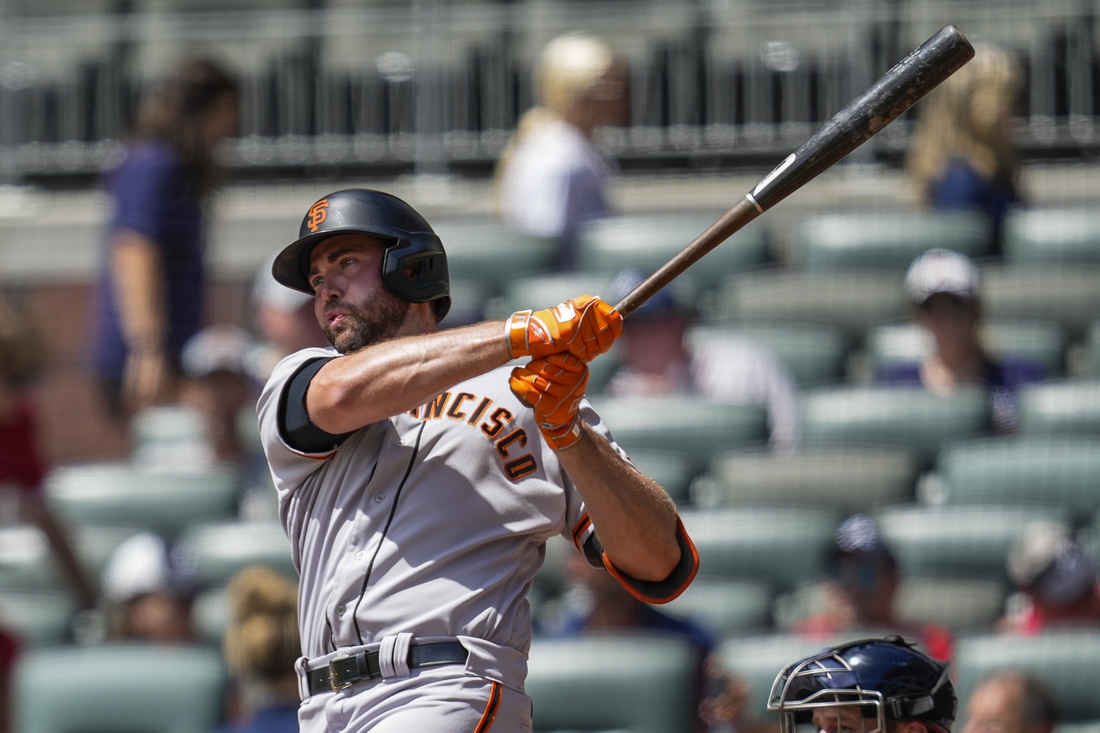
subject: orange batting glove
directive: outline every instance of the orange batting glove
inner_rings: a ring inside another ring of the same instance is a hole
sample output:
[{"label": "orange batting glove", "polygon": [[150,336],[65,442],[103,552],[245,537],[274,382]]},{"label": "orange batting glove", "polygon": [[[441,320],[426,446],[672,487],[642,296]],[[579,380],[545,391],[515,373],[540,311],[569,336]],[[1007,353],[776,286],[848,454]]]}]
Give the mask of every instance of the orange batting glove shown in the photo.
[{"label": "orange batting glove", "polygon": [[530,356],[537,359],[556,353],[567,352],[586,362],[607,351],[622,331],[622,317],[613,307],[596,297],[586,295],[563,302],[551,308],[532,312],[528,310],[514,313],[506,322],[506,333],[513,358]]},{"label": "orange batting glove", "polygon": [[550,446],[556,450],[566,449],[579,440],[581,433],[578,409],[585,392],[589,374],[586,364],[571,354],[558,353],[529,362],[526,366],[513,368],[509,384],[519,398],[532,407],[541,432]]}]

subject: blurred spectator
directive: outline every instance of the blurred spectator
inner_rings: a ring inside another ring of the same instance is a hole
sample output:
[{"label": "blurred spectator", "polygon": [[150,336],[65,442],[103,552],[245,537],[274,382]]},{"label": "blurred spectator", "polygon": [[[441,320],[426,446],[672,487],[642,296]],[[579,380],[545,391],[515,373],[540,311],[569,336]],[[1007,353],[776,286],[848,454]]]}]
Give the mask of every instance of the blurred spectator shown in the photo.
[{"label": "blurred spectator", "polygon": [[1100,626],[1100,573],[1092,560],[1088,558],[1062,525],[1048,522],[1035,522],[1027,527],[1010,552],[1007,563],[1010,575],[1027,600],[1018,611],[1007,616],[1000,624],[1001,630],[1025,634],[1035,634],[1052,627],[1077,626]]},{"label": "blurred spectator", "polygon": [[297,710],[300,700],[295,663],[301,652],[298,630],[296,584],[265,566],[251,566],[240,571],[229,584],[227,594],[230,611],[230,623],[225,634],[224,644],[226,660],[235,681],[237,699],[230,723],[217,729],[218,733],[296,733],[299,729]]},{"label": "blurred spectator", "polygon": [[[622,364],[609,383],[606,391],[615,396],[654,394],[698,394],[724,402],[766,406],[772,448],[785,451],[793,449],[797,441],[797,386],[787,369],[769,351],[746,339],[729,337],[702,340],[688,348],[687,336],[691,320],[687,311],[676,299],[668,287],[659,291],[633,313],[614,352]],[[641,271],[630,269],[620,272],[612,282],[610,303],[618,302],[646,278]]]},{"label": "blurred spectator", "polygon": [[272,370],[283,358],[302,349],[316,346],[325,347],[329,345],[318,325],[313,309],[313,297],[280,285],[271,274],[273,257],[263,263],[256,274],[252,292],[252,301],[255,323],[263,342],[255,347],[249,354],[245,365],[250,377],[259,385],[266,384]]},{"label": "blurred spectator", "polygon": [[961,733],[1053,733],[1060,719],[1057,703],[1050,691],[1037,681],[1019,672],[1007,671],[993,674],[981,682],[972,692],[966,710],[966,724]]},{"label": "blurred spectator", "polygon": [[740,676],[725,670],[718,654],[711,654],[707,659],[704,669],[706,695],[699,708],[701,718],[708,733],[777,733],[778,729],[777,720],[757,720],[747,706],[749,690],[747,682]]},{"label": "blurred spectator", "polygon": [[994,253],[1000,254],[1000,226],[1008,210],[1021,201],[1018,186],[1019,163],[1012,144],[1012,120],[1022,86],[1022,73],[1014,58],[1000,49],[986,45],[976,45],[976,56],[929,95],[911,144],[907,165],[916,194],[921,201],[936,208],[975,210],[986,214],[991,221]]},{"label": "blurred spectator", "polygon": [[911,639],[917,639],[929,656],[942,660],[951,659],[952,639],[948,630],[933,625],[915,626],[897,619],[895,602],[900,579],[895,558],[882,539],[874,522],[867,515],[857,514],[846,520],[837,531],[835,546],[826,566],[828,576],[824,612],[805,619],[794,626],[796,631],[809,637],[830,640],[838,634],[864,630],[876,633],[897,633]]},{"label": "blurred spectator", "polygon": [[1040,366],[1024,359],[1013,358],[995,362],[982,345],[980,335],[982,318],[979,271],[967,256],[949,250],[935,249],[921,255],[911,264],[904,281],[905,292],[914,308],[915,318],[920,327],[931,337],[934,349],[918,364],[904,364],[887,368],[876,375],[877,381],[892,384],[918,384],[935,393],[945,395],[964,385],[980,385],[989,390],[991,396],[993,427],[998,434],[1015,431],[1018,420],[1017,389],[1025,384],[1042,380],[1045,376]]},{"label": "blurred spectator", "polygon": [[609,209],[604,189],[613,170],[592,144],[593,132],[601,125],[621,124],[626,114],[626,67],[600,39],[572,33],[552,40],[543,51],[534,70],[534,88],[539,104],[520,119],[515,136],[503,155],[498,168],[498,204],[505,219],[520,230],[561,240],[561,269],[572,270],[576,265],[577,233],[584,222],[607,215]]},{"label": "blurred spectator", "polygon": [[245,464],[249,462],[244,441],[238,433],[239,413],[246,407],[250,409],[258,397],[258,392],[246,373],[245,362],[255,343],[251,335],[242,329],[228,324],[219,324],[205,328],[187,341],[181,353],[182,371],[186,378],[181,389],[181,402],[194,409],[203,416],[208,440],[217,461]]},{"label": "blurred spectator", "polygon": [[237,85],[221,68],[204,59],[184,62],[160,89],[142,105],[123,161],[106,179],[114,203],[100,276],[94,363],[112,411],[119,416],[174,398],[181,348],[200,329],[203,299],[204,207],[218,178],[213,151],[219,141],[237,132]]},{"label": "blurred spectator", "polygon": [[197,586],[195,569],[191,560],[178,550],[172,551],[163,538],[149,531],[130,537],[115,549],[104,571],[103,592],[108,605],[109,634],[112,639],[164,643],[184,643],[194,641],[191,607]]}]

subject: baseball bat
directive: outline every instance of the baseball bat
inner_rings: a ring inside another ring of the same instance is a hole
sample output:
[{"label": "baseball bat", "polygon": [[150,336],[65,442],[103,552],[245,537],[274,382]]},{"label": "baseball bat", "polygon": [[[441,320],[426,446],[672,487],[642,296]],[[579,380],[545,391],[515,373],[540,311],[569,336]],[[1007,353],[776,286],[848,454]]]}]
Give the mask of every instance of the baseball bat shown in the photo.
[{"label": "baseball bat", "polygon": [[767,175],[732,208],[614,306],[623,316],[627,316],[702,257],[747,224],[845,156],[907,110],[922,97],[969,61],[975,52],[964,35],[954,25],[947,25],[918,48],[910,53],[870,87],[846,106]]}]

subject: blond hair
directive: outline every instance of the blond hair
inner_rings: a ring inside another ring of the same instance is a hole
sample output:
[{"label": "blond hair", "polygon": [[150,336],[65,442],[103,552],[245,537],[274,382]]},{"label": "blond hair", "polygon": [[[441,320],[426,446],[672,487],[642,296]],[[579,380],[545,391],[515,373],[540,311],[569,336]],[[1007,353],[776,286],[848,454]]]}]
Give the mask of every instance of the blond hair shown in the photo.
[{"label": "blond hair", "polygon": [[1013,149],[1010,128],[1003,122],[1011,111],[1022,84],[1020,67],[1013,56],[996,47],[981,44],[976,46],[974,58],[929,95],[912,141],[906,164],[916,198],[924,202],[933,183],[941,177],[952,159],[964,159],[983,179],[1005,181],[1015,186],[1020,165]]},{"label": "blond hair", "polygon": [[275,571],[265,566],[250,566],[240,571],[230,583],[227,592],[230,608],[231,620],[225,635],[224,645],[226,659],[232,672],[239,677],[274,682],[294,674],[294,663],[301,654],[297,619],[297,588],[294,583]]}]

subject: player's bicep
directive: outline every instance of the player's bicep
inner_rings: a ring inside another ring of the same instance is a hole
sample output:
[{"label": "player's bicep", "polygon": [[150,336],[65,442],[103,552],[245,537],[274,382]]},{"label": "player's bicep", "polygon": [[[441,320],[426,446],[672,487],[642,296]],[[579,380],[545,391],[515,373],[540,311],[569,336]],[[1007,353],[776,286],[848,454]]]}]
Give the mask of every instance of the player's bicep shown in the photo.
[{"label": "player's bicep", "polygon": [[320,453],[335,450],[353,433],[335,434],[329,433],[316,426],[310,418],[306,403],[306,397],[311,381],[320,369],[334,357],[322,357],[305,362],[287,382],[282,393],[278,413],[278,423],[280,435],[285,443],[294,450],[304,453]]}]

